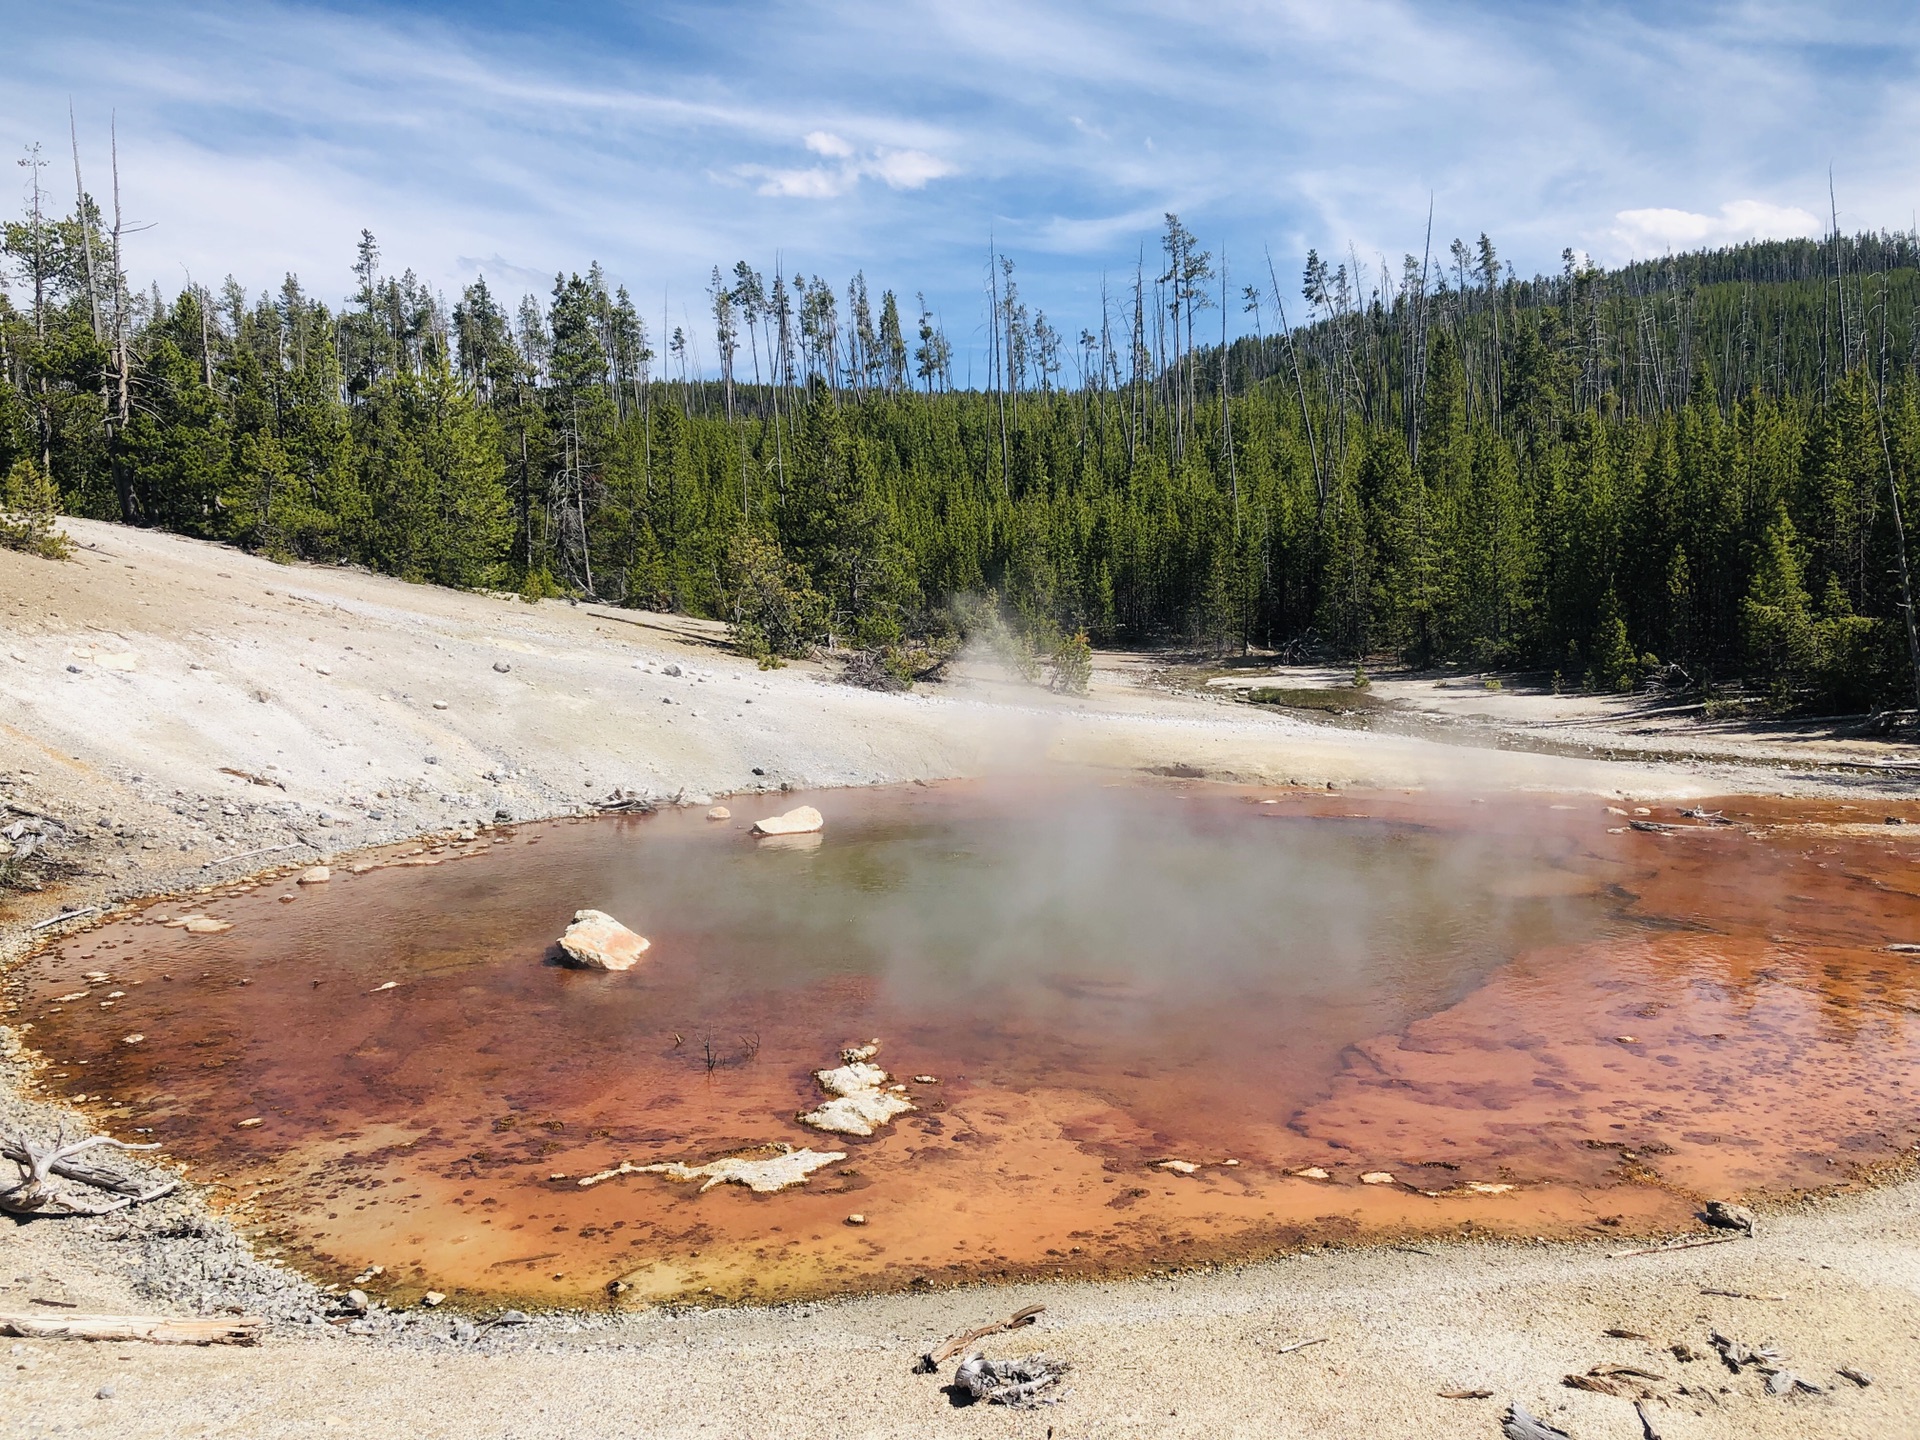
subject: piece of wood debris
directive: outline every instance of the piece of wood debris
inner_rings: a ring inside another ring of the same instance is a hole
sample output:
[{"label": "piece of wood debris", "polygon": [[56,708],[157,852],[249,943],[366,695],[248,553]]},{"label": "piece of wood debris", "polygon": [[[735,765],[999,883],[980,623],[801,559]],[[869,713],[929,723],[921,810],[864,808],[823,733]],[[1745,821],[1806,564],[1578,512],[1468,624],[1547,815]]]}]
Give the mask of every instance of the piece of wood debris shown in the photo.
[{"label": "piece of wood debris", "polygon": [[1642,1431],[1642,1440],[1662,1440],[1661,1434],[1654,1428],[1642,1402],[1637,1400],[1634,1403],[1636,1415],[1640,1422]]},{"label": "piece of wood debris", "polygon": [[1852,1366],[1843,1366],[1838,1368],[1836,1373],[1864,1389],[1874,1384],[1874,1377],[1869,1373]]},{"label": "piece of wood debris", "polygon": [[1807,1379],[1790,1370],[1782,1368],[1766,1371],[1765,1389],[1768,1396],[1785,1397],[1800,1393],[1816,1395],[1829,1394],[1829,1387]]},{"label": "piece of wood debris", "polygon": [[1780,1356],[1772,1346],[1752,1346],[1712,1329],[1709,1333],[1709,1341],[1730,1370],[1737,1374],[1745,1367],[1772,1369]]},{"label": "piece of wood debris", "polygon": [[983,1338],[1031,1325],[1045,1309],[1045,1305],[1033,1305],[1018,1311],[1005,1320],[990,1323],[950,1338],[937,1347],[924,1353],[915,1364],[915,1373],[933,1373],[947,1360],[967,1349]]},{"label": "piece of wood debris", "polygon": [[1058,1403],[1067,1392],[1047,1396],[1044,1392],[1058,1385],[1071,1370],[1069,1364],[1038,1353],[1009,1360],[993,1361],[976,1354],[967,1357],[957,1369],[952,1383],[955,1389],[966,1391],[975,1400],[1020,1409]]},{"label": "piece of wood debris", "polygon": [[199,1345],[229,1344],[256,1345],[265,1322],[260,1317],[243,1316],[218,1319],[151,1317],[116,1315],[70,1315],[0,1314],[0,1334],[26,1339],[73,1340]]},{"label": "piece of wood debris", "polygon": [[1700,1294],[1705,1295],[1754,1301],[1783,1302],[1788,1298],[1785,1294],[1766,1294],[1711,1287],[1702,1287]]},{"label": "piece of wood debris", "polygon": [[1503,1418],[1502,1431],[1507,1440],[1572,1440],[1567,1432],[1547,1424],[1534,1416],[1516,1401],[1511,1402]]},{"label": "piece of wood debris", "polygon": [[1439,1397],[1454,1400],[1478,1400],[1492,1398],[1494,1391],[1486,1389],[1454,1389],[1437,1392]]},{"label": "piece of wood debris", "polygon": [[34,923],[28,927],[29,931],[38,931],[77,918],[98,912],[98,906],[88,905],[59,914],[46,920]]},{"label": "piece of wood debris", "polygon": [[1316,1337],[1295,1342],[1278,1348],[1276,1353],[1281,1355],[1290,1354],[1317,1345],[1328,1343],[1329,1337]]},{"label": "piece of wood debris", "polygon": [[224,766],[218,767],[220,773],[240,778],[256,786],[285,789],[284,783],[260,774],[233,767]]},{"label": "piece of wood debris", "polygon": [[296,841],[283,844],[252,849],[204,862],[200,868],[208,868],[251,857],[305,847],[306,842]]},{"label": "piece of wood debris", "polygon": [[1601,1332],[1605,1337],[1641,1341],[1648,1341],[1652,1338],[1640,1332],[1620,1327],[1608,1327]]},{"label": "piece of wood debris", "polygon": [[1692,1239],[1653,1246],[1643,1247],[1611,1254],[1609,1258],[1619,1259],[1656,1254],[1671,1253],[1720,1244],[1733,1243],[1743,1237],[1736,1235]]},{"label": "piece of wood debris", "polygon": [[[22,1178],[12,1187],[0,1192],[0,1211],[23,1216],[98,1216],[149,1201],[172,1192],[180,1183],[176,1177],[150,1187],[137,1181],[72,1163],[75,1157],[100,1145],[125,1150],[160,1149],[159,1142],[140,1144],[125,1142],[104,1136],[94,1136],[75,1142],[43,1148],[24,1138],[0,1144],[0,1155],[15,1163]],[[90,1203],[56,1182],[56,1177],[117,1197],[104,1203]]]}]

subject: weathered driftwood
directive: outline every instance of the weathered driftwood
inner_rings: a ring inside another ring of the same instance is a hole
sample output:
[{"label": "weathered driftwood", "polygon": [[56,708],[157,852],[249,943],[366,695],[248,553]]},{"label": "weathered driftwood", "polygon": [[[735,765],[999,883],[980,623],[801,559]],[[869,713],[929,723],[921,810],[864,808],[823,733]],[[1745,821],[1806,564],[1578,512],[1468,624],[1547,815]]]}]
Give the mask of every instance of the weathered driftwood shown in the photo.
[{"label": "weathered driftwood", "polygon": [[1494,1392],[1490,1390],[1474,1388],[1445,1390],[1438,1392],[1438,1397],[1456,1400],[1478,1400],[1492,1398]]},{"label": "weathered driftwood", "polygon": [[1280,1347],[1276,1353],[1283,1355],[1293,1353],[1317,1345],[1327,1343],[1329,1337],[1318,1337],[1299,1341]]},{"label": "weathered driftwood", "polygon": [[966,1350],[983,1338],[1033,1324],[1046,1307],[1042,1305],[1034,1305],[1016,1312],[1006,1320],[993,1322],[950,1338],[939,1346],[923,1354],[914,1366],[917,1373],[933,1373],[950,1358]]},{"label": "weathered driftwood", "polygon": [[1050,1395],[1043,1393],[1060,1384],[1072,1367],[1068,1364],[1036,1353],[1014,1359],[994,1361],[974,1353],[962,1361],[955,1374],[953,1386],[969,1394],[973,1400],[1022,1409],[1058,1403],[1066,1392]]},{"label": "weathered driftwood", "polygon": [[1634,1408],[1641,1425],[1642,1433],[1642,1440],[1662,1440],[1661,1436],[1652,1424],[1642,1402],[1635,1401]]},{"label": "weathered driftwood", "polygon": [[1777,1350],[1769,1346],[1752,1346],[1714,1330],[1709,1332],[1709,1341],[1730,1370],[1737,1375],[1745,1366],[1765,1370],[1775,1368],[1779,1357]]},{"label": "weathered driftwood", "polygon": [[[0,1211],[23,1216],[88,1216],[101,1215],[161,1197],[179,1187],[176,1177],[148,1187],[135,1180],[72,1163],[74,1156],[103,1144],[123,1151],[159,1149],[159,1143],[135,1144],[97,1135],[76,1142],[42,1148],[24,1139],[0,1144],[0,1155],[14,1162],[22,1175],[19,1183],[0,1193]],[[56,1177],[118,1197],[105,1203],[88,1203],[57,1182]]]},{"label": "weathered driftwood", "polygon": [[216,1319],[97,1315],[0,1314],[0,1334],[20,1338],[200,1345],[228,1344],[251,1345],[258,1343],[264,1321],[257,1317],[244,1316]]},{"label": "weathered driftwood", "polygon": [[48,919],[33,924],[28,927],[30,931],[38,931],[77,918],[97,912],[99,907],[90,905],[64,912]]},{"label": "weathered driftwood", "polygon": [[1534,1416],[1517,1401],[1511,1403],[1503,1418],[1502,1429],[1506,1440],[1572,1440],[1567,1432],[1545,1423]]},{"label": "weathered driftwood", "polygon": [[1646,1255],[1676,1252],[1720,1244],[1732,1243],[1742,1237],[1736,1235],[1728,1235],[1688,1240],[1612,1253],[1611,1259],[1629,1258]]}]

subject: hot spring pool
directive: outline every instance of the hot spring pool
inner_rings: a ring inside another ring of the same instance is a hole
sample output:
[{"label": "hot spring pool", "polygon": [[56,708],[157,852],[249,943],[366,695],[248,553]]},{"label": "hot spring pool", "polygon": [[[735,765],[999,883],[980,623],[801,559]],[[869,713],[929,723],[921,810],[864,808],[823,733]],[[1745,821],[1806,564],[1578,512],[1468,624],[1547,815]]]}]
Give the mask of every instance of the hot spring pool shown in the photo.
[{"label": "hot spring pool", "polygon": [[[1601,801],[1242,791],[1207,784],[913,786],[735,803],[736,820],[714,825],[696,811],[525,826],[313,887],[278,881],[161,903],[49,949],[20,972],[20,1019],[48,1063],[41,1080],[123,1139],[158,1139],[243,1222],[327,1279],[385,1267],[371,1289],[402,1302],[432,1288],[469,1302],[625,1303],[688,1298],[773,1299],[994,1277],[1117,1273],[1252,1258],[1308,1243],[1436,1233],[1631,1233],[1685,1222],[1693,1196],[1803,1191],[1851,1181],[1907,1153],[1920,1132],[1913,1088],[1920,964],[1883,946],[1920,937],[1919,847],[1840,808],[1734,800],[1727,824],[1645,834]],[[823,1099],[812,1074],[875,1038],[880,1064],[916,1107],[870,1137],[821,1134],[796,1119]],[[630,1172],[583,1188],[581,1178],[619,1167],[767,1153],[783,1144],[847,1157],[772,1195]],[[613,975],[558,966],[552,943],[578,907],[605,909],[654,942],[640,969]],[[807,798],[828,816],[818,841],[753,842],[746,823]],[[199,936],[155,923],[196,909],[233,924]]]}]

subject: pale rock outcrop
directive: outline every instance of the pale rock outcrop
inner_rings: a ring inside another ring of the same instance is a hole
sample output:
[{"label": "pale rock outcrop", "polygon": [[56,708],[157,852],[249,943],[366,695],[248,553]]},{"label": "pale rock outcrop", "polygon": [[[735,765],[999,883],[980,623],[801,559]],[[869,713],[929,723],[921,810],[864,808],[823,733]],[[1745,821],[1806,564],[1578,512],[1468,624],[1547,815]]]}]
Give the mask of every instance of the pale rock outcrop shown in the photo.
[{"label": "pale rock outcrop", "polygon": [[824,818],[818,810],[810,806],[801,806],[783,814],[764,818],[755,822],[751,830],[754,835],[771,836],[810,834],[821,831],[824,825]]},{"label": "pale rock outcrop", "polygon": [[325,865],[316,865],[307,869],[300,874],[296,883],[303,885],[325,884],[331,881],[331,872],[329,867]]},{"label": "pale rock outcrop", "polygon": [[582,967],[613,971],[624,971],[633,967],[650,947],[650,942],[605,913],[594,909],[583,909],[576,912],[572,922],[558,943],[572,961]]},{"label": "pale rock outcrop", "polygon": [[701,1180],[700,1193],[724,1183],[739,1184],[757,1193],[771,1193],[805,1183],[814,1171],[847,1158],[845,1152],[817,1152],[810,1149],[795,1150],[784,1144],[758,1157],[747,1155],[726,1157],[697,1166],[678,1161],[641,1165],[625,1162],[614,1168],[576,1181],[579,1186],[588,1187],[625,1174],[660,1174],[675,1180],[686,1181]]},{"label": "pale rock outcrop", "polygon": [[879,1049],[878,1042],[842,1051],[842,1066],[816,1073],[815,1079],[830,1098],[813,1110],[797,1116],[801,1123],[822,1131],[868,1137],[900,1115],[916,1108],[903,1092],[905,1087],[890,1084],[891,1077],[884,1069],[870,1062]]}]

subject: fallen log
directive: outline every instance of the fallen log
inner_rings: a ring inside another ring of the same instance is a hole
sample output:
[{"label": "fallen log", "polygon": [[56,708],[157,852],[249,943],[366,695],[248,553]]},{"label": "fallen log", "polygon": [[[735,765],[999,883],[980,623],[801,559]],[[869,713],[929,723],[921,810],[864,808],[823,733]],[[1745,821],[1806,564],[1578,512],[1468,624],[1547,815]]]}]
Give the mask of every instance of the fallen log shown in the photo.
[{"label": "fallen log", "polygon": [[29,1339],[139,1342],[209,1346],[217,1344],[256,1345],[265,1322],[261,1317],[243,1316],[219,1319],[92,1315],[0,1314],[0,1335]]}]

